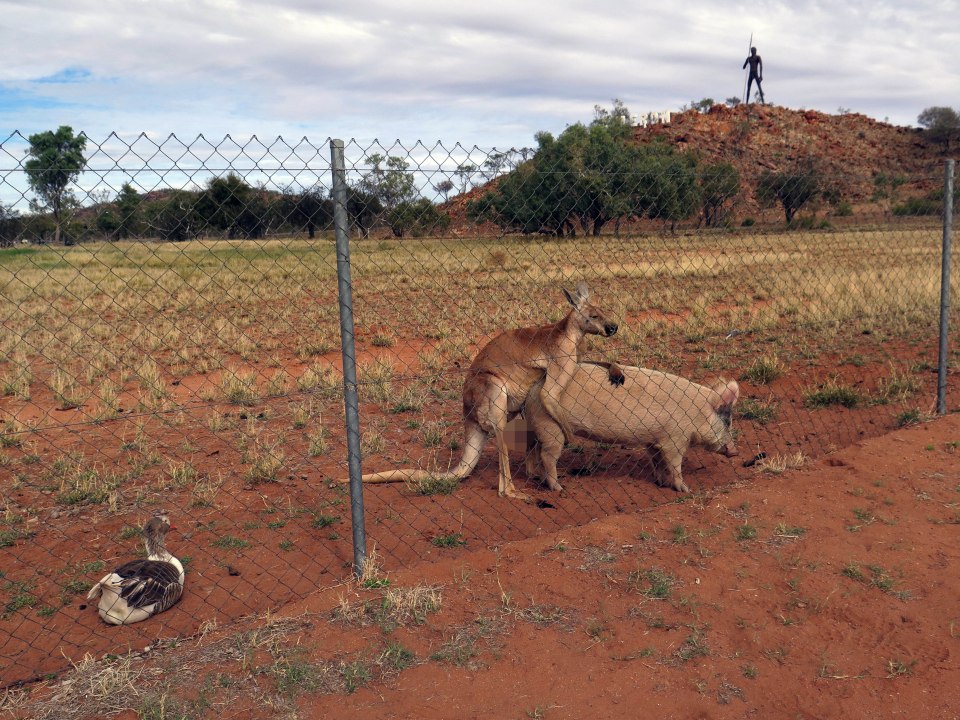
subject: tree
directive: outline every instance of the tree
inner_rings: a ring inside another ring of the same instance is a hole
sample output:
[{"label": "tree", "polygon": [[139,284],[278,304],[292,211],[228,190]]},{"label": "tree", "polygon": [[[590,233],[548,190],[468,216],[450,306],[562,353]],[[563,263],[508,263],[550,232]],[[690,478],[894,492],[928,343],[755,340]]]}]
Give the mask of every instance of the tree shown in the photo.
[{"label": "tree", "polygon": [[477,172],[478,168],[470,163],[463,163],[458,166],[454,173],[460,179],[460,190],[461,194],[465,194],[469,188],[473,175]]},{"label": "tree", "polygon": [[546,231],[556,234],[558,230],[562,231],[566,217],[549,203],[541,200],[541,194],[551,189],[543,185],[542,176],[534,159],[520,165],[515,170],[504,177],[497,188],[467,202],[467,216],[477,222],[492,222],[498,225],[503,233],[511,230],[527,234]]},{"label": "tree", "polygon": [[620,99],[615,98],[611,109],[607,109],[599,105],[594,105],[594,120],[592,124],[615,128],[621,130],[625,129],[629,130],[633,125],[630,111]]},{"label": "tree", "polygon": [[116,239],[120,223],[118,218],[114,210],[110,205],[102,208],[96,217],[96,227],[106,238],[111,240]]},{"label": "tree", "polygon": [[439,194],[442,194],[445,202],[449,200],[449,194],[455,187],[454,183],[449,179],[447,178],[433,185],[433,189]]},{"label": "tree", "polygon": [[101,198],[97,198],[97,192],[91,192],[90,197],[98,200],[95,207],[99,210],[96,217],[96,227],[109,239],[116,240],[123,239],[137,235],[141,228],[141,206],[143,201],[142,197],[129,182],[123,185],[112,202],[108,202],[106,196],[110,190],[103,191]]},{"label": "tree", "polygon": [[333,220],[333,201],[325,196],[318,187],[299,191],[293,188],[285,188],[278,206],[281,224],[289,224],[297,231],[307,230],[308,239],[315,239],[317,226],[329,226]]},{"label": "tree", "polygon": [[521,150],[516,150],[512,149],[504,152],[496,151],[491,152],[483,164],[483,168],[480,173],[484,180],[488,182],[506,172],[512,171],[521,160],[527,160],[528,150],[525,148]]},{"label": "tree", "polygon": [[362,237],[367,238],[375,222],[384,211],[383,204],[375,195],[358,187],[353,186],[347,188],[346,210],[351,221],[358,229]]},{"label": "tree", "polygon": [[[371,167],[355,186],[367,199],[375,198],[380,208],[380,216],[373,219],[370,225],[360,226],[364,236],[368,236],[371,225],[382,217],[389,218],[394,210],[403,203],[411,202],[418,196],[413,175],[409,170],[409,163],[399,156],[386,156],[376,153],[364,159]],[[374,205],[368,202],[364,202],[367,213]],[[390,227],[396,236],[398,228]]]},{"label": "tree", "polygon": [[145,206],[144,212],[149,227],[155,231],[161,239],[172,241],[182,241],[199,236],[204,220],[197,211],[198,199],[197,193],[183,190],[173,190],[165,198],[152,202]]},{"label": "tree", "polygon": [[873,202],[887,200],[888,211],[892,212],[893,207],[898,204],[899,192],[899,188],[907,183],[907,177],[902,174],[887,174],[882,172],[873,177],[874,191],[871,198]]},{"label": "tree", "polygon": [[820,194],[821,186],[820,174],[811,162],[807,162],[792,170],[782,172],[764,171],[758,179],[757,197],[760,202],[768,207],[778,201],[783,207],[787,224],[791,223],[796,212]]},{"label": "tree", "polygon": [[704,221],[707,227],[717,226],[724,216],[723,207],[729,199],[736,197],[740,190],[740,173],[731,163],[721,162],[704,166],[700,172],[700,179],[703,215]]},{"label": "tree", "polygon": [[568,127],[558,138],[545,131],[535,135],[538,147],[532,160],[519,166],[499,181],[497,188],[468,203],[468,216],[480,221],[495,221],[503,230],[512,229],[525,233],[546,232],[558,235],[575,233],[574,219],[578,222],[583,232],[597,235],[606,223],[629,214],[632,208],[627,174],[636,161],[638,149],[628,142],[632,134],[629,110],[616,99],[612,111],[595,106],[595,118],[589,126],[578,123]]},{"label": "tree", "polygon": [[249,185],[236,173],[231,172],[224,177],[213,177],[208,182],[207,189],[201,194],[197,206],[197,212],[210,225],[226,232],[228,240],[238,237],[258,238],[263,236],[265,231],[266,205],[261,193]]},{"label": "tree", "polygon": [[121,239],[136,236],[139,232],[141,221],[141,207],[144,199],[129,182],[122,185],[116,199],[116,208],[118,225],[116,231],[116,238]]},{"label": "tree", "polygon": [[38,197],[30,203],[35,212],[49,211],[54,221],[54,242],[59,242],[67,212],[77,204],[68,188],[85,166],[84,152],[87,140],[83,135],[75,136],[70,126],[60,126],[57,131],[46,131],[29,136],[30,147],[27,152],[31,159],[27,160],[24,165],[29,186]]},{"label": "tree", "polygon": [[925,135],[932,141],[940,144],[944,153],[949,152],[950,142],[960,136],[960,113],[949,107],[935,106],[924,109],[918,116],[918,124],[925,129]]},{"label": "tree", "polygon": [[386,210],[391,210],[402,202],[413,200],[416,195],[415,185],[413,175],[409,171],[409,163],[401,157],[395,156],[386,156],[376,153],[364,159],[371,166],[358,185],[360,189],[371,194],[379,200]]},{"label": "tree", "polygon": [[741,104],[741,99],[737,96],[731,96],[726,99],[725,103],[730,107],[735,107]]},{"label": "tree", "polygon": [[22,221],[15,211],[7,207],[0,203],[0,247],[8,247],[13,245],[21,235],[23,230],[23,225]]},{"label": "tree", "polygon": [[416,237],[433,234],[448,227],[450,223],[450,216],[440,211],[429,199],[422,198],[414,201],[405,201],[389,212],[387,217],[387,221],[395,237],[403,237],[408,233]]},{"label": "tree", "polygon": [[633,175],[636,179],[631,181],[633,203],[632,214],[668,221],[673,232],[677,222],[695,215],[701,207],[701,191],[697,181],[697,161],[692,155],[676,153],[669,145],[654,144],[642,147],[642,157]]},{"label": "tree", "polygon": [[505,231],[512,229],[524,233],[540,232],[573,235],[578,223],[584,234],[599,235],[603,227],[611,221],[617,223],[631,215],[645,215],[675,222],[697,212],[699,199],[694,158],[678,155],[666,146],[637,146],[632,142],[633,128],[629,111],[616,99],[612,111],[596,106],[594,119],[588,127],[580,123],[569,126],[558,138],[545,131],[536,135],[538,147],[533,158],[499,180],[497,187],[467,203],[468,217],[477,221],[494,221]]}]

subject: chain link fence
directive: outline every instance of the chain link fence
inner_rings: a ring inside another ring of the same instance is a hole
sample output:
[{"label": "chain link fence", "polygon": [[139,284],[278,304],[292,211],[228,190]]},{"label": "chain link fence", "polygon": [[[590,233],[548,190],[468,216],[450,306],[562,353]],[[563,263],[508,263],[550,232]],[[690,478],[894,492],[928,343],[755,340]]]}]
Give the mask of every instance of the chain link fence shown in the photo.
[{"label": "chain link fence", "polygon": [[[0,686],[55,674],[85,653],[122,652],[268,610],[349,577],[354,562],[348,472],[330,144],[326,143],[112,135],[101,142],[82,136],[81,166],[36,165],[35,138],[14,134],[0,142],[0,478],[5,504],[0,526]],[[504,329],[559,323],[570,309],[561,291],[586,281],[594,304],[620,326],[615,336],[588,335],[580,359],[655,369],[711,387],[718,378],[738,381],[740,394],[730,417],[740,456],[730,459],[701,448],[686,452],[683,478],[696,494],[748,477],[780,483],[779,472],[934,413],[943,238],[943,169],[912,176],[829,174],[810,161],[773,170],[701,163],[661,148],[620,156],[585,139],[580,145],[503,151],[440,145],[345,145],[345,209],[349,230],[360,449],[364,473],[415,467],[439,473],[457,465],[464,451],[462,391],[473,357]],[[646,452],[647,437],[600,443],[576,436],[558,459],[563,493],[549,491],[525,470],[522,446],[512,454],[514,482],[533,502],[498,497],[496,443],[489,441],[476,468],[464,481],[365,485],[366,544],[385,569],[674,501],[680,496],[656,484],[662,456]],[[103,624],[85,594],[110,569],[143,553],[139,528],[162,508],[176,525],[167,545],[188,570],[181,603],[147,622],[117,628]],[[624,393],[652,403],[629,373],[625,384],[593,393],[607,408]],[[660,413],[691,412],[676,386],[664,386]],[[683,428],[694,422],[684,415],[660,420]],[[954,382],[947,403],[958,406]]]}]

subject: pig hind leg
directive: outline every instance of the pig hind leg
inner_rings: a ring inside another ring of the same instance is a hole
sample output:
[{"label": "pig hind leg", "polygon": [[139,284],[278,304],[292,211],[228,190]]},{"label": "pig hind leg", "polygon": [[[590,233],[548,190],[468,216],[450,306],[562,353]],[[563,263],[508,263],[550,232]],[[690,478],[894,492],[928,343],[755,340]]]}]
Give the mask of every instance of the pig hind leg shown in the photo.
[{"label": "pig hind leg", "polygon": [[666,468],[666,461],[660,448],[658,445],[649,445],[647,450],[650,460],[654,482],[658,486],[665,486],[668,482],[668,474]]}]

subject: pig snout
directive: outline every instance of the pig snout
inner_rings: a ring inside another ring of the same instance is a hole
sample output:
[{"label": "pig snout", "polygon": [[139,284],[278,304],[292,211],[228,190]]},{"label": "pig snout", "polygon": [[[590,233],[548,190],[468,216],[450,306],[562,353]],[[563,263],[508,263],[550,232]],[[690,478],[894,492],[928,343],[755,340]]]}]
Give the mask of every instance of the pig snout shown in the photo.
[{"label": "pig snout", "polygon": [[739,453],[735,446],[732,442],[725,445],[721,448],[720,453],[727,457],[736,457]]}]

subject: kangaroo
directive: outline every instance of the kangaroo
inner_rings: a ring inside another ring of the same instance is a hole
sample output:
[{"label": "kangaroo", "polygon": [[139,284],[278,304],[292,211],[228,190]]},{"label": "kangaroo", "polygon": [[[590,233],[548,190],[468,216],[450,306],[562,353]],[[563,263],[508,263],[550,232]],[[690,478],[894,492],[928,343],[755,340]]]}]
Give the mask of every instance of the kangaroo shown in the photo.
[{"label": "kangaroo", "polygon": [[[363,482],[372,483],[411,481],[433,478],[463,480],[476,468],[485,442],[491,434],[496,438],[499,460],[499,495],[529,501],[529,496],[517,490],[512,480],[504,431],[509,420],[521,412],[532,387],[537,383],[544,413],[553,418],[562,418],[559,401],[567,384],[577,371],[579,355],[587,334],[609,337],[617,333],[618,325],[607,319],[603,311],[588,302],[590,293],[586,283],[581,281],[573,294],[562,289],[572,308],[561,321],[549,325],[508,330],[494,337],[475,357],[466,375],[463,388],[464,452],[458,465],[451,471],[441,474],[415,469],[402,469],[362,475]],[[618,366],[600,363],[597,367],[606,367],[610,384],[622,384],[623,379]],[[572,436],[560,420],[560,433]]]},{"label": "kangaroo", "polygon": [[[657,484],[663,486],[669,485],[678,492],[690,492],[680,473],[683,457],[691,444],[699,444],[729,457],[738,455],[732,432],[732,409],[739,396],[739,387],[736,381],[718,381],[711,389],[681,377],[638,367],[618,366],[625,377],[623,388],[610,388],[605,380],[608,372],[592,363],[580,363],[560,399],[559,414],[547,413],[543,394],[532,388],[523,419],[516,419],[515,423],[527,422],[539,444],[539,453],[529,453],[527,459],[528,475],[538,475],[542,466],[542,476],[551,490],[563,491],[557,479],[557,461],[563,449],[565,433],[558,420],[563,419],[575,435],[598,441],[634,447],[647,447],[652,451]],[[528,447],[537,447],[527,435]],[[523,432],[522,428],[516,427],[515,432]]]}]

